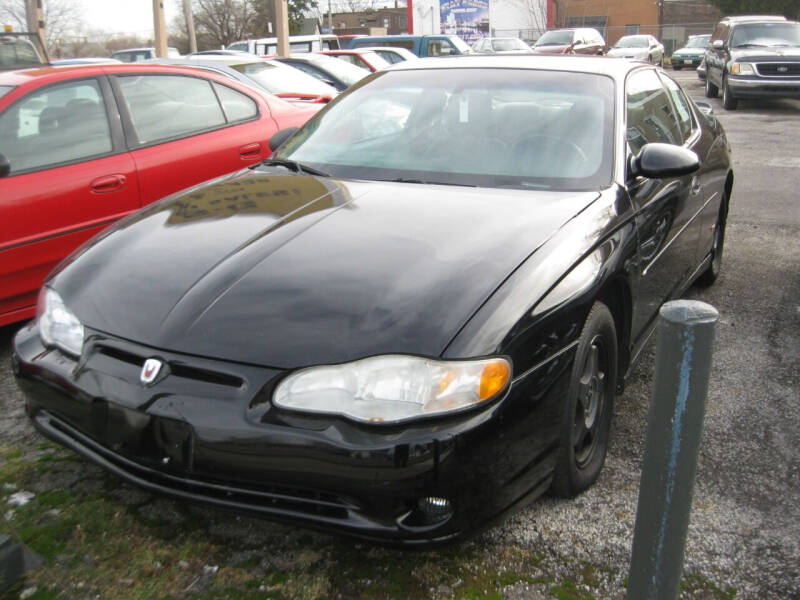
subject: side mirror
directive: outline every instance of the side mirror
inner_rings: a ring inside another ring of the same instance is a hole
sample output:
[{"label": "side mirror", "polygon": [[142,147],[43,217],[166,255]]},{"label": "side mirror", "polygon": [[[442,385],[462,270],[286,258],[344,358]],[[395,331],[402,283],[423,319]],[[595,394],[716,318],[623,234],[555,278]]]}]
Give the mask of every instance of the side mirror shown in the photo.
[{"label": "side mirror", "polygon": [[709,103],[701,101],[695,101],[696,106],[698,107],[703,114],[708,115],[714,115],[713,106]]},{"label": "side mirror", "polygon": [[269,143],[271,150],[274,152],[289,138],[296,133],[299,129],[299,127],[290,127],[278,131],[270,138]]},{"label": "side mirror", "polygon": [[725,46],[723,40],[719,39],[718,40],[714,40],[711,45],[713,48],[717,49],[721,49]]},{"label": "side mirror", "polygon": [[657,179],[681,176],[690,174],[698,170],[701,165],[697,154],[690,150],[670,144],[660,143],[648,143],[643,147],[638,156],[631,157],[629,161],[629,173],[631,177],[640,176]]},{"label": "side mirror", "polygon": [[9,175],[11,170],[11,166],[6,156],[0,153],[0,178],[3,178]]}]

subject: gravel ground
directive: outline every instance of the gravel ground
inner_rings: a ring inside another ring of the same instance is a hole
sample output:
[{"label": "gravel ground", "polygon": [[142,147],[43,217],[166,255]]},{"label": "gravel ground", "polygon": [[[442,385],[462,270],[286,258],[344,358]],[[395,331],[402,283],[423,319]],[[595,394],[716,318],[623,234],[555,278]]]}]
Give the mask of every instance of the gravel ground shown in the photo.
[{"label": "gravel ground", "polygon": [[[800,101],[740,102],[740,110],[726,113],[714,99],[715,111],[725,126],[734,149],[736,180],[729,219],[723,275],[711,290],[691,290],[686,296],[710,302],[721,311],[686,553],[681,598],[800,598],[800,414],[797,409],[800,394],[800,212],[795,191],[800,185]],[[218,564],[204,564],[201,550],[183,560],[162,557],[152,569],[172,569],[183,586],[180,596],[227,597],[360,597],[623,598],[635,515],[647,409],[652,387],[653,351],[652,346],[634,372],[625,395],[617,399],[609,457],[598,484],[574,502],[545,498],[477,538],[440,554],[397,552],[272,523],[162,499],[120,483],[94,467],[56,450],[59,460],[40,477],[19,480],[36,495],[65,489],[80,499],[99,493],[140,519],[117,533],[152,538],[155,524],[168,532],[162,539],[192,537],[213,543]],[[20,453],[24,462],[34,462],[52,454],[25,419],[8,364],[8,346],[14,327],[0,328],[0,445]],[[59,564],[82,565],[88,581],[64,580],[60,585],[34,575],[21,590],[23,596],[75,598],[109,597],[97,574],[103,560],[88,553],[82,559],[74,555],[49,557],[45,567],[55,573]],[[255,595],[224,595],[220,586],[228,567],[256,582]],[[13,484],[0,494],[0,532],[13,529],[14,509],[7,506]],[[128,579],[124,568],[107,567],[118,586],[142,589],[143,581]],[[691,71],[675,74],[695,98],[702,99],[701,86]],[[282,580],[270,576],[276,569],[290,575]],[[58,519],[61,511],[52,508],[49,518]],[[129,597],[155,597],[168,593],[142,594]]]}]

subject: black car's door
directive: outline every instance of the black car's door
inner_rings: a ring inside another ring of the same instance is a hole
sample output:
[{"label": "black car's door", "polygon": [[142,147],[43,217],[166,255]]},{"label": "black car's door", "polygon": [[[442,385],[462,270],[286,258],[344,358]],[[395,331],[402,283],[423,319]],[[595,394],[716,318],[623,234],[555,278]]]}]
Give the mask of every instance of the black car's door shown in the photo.
[{"label": "black car's door", "polygon": [[[635,296],[632,338],[635,343],[653,321],[661,304],[683,290],[685,283],[696,267],[701,220],[697,218],[702,207],[702,178],[697,174],[661,179],[635,177],[628,182],[628,190],[635,207],[639,242],[639,286]],[[672,91],[668,92],[654,69],[643,69],[633,73],[626,82],[627,119],[626,123],[629,152],[636,155],[646,143],[656,142],[680,145],[693,149],[699,138],[698,132],[693,129],[692,115],[687,106],[675,105]]]}]

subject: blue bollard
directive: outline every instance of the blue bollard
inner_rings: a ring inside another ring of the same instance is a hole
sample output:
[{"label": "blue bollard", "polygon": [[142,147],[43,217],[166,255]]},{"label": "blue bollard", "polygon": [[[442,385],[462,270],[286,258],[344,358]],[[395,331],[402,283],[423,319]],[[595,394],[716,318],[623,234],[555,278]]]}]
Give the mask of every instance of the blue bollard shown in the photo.
[{"label": "blue bollard", "polygon": [[654,389],[649,412],[627,593],[627,600],[674,600],[678,597],[695,475],[705,409],[714,335],[719,312],[713,307],[700,301],[679,300],[666,303],[661,309],[656,357]]}]

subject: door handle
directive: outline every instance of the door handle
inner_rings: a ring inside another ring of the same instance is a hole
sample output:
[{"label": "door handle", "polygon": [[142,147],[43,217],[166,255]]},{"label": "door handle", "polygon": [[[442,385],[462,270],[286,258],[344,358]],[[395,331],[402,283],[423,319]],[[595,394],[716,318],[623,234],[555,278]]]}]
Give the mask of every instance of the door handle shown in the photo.
[{"label": "door handle", "polygon": [[93,193],[100,194],[112,192],[119,190],[126,184],[126,176],[121,174],[112,174],[94,179],[90,184],[90,188]]},{"label": "door handle", "polygon": [[242,146],[239,150],[240,157],[244,160],[252,160],[260,158],[262,149],[261,144],[256,142]]}]

